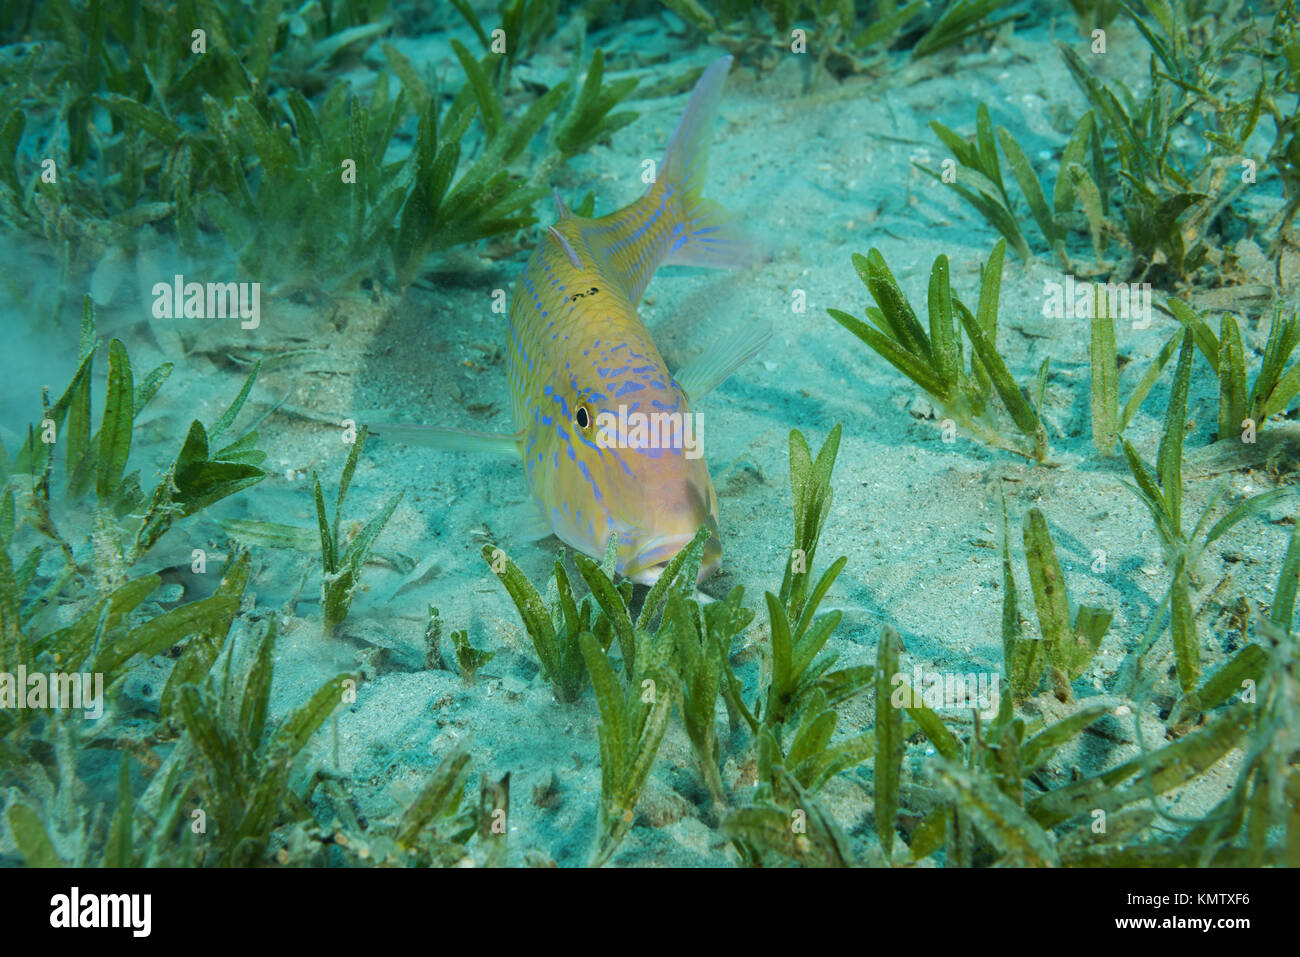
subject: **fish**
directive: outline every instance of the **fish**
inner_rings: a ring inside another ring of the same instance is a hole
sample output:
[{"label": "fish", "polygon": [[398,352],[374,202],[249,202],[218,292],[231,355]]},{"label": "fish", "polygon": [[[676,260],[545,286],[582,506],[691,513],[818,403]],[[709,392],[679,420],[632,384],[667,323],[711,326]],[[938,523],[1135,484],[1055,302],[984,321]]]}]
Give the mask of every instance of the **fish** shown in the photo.
[{"label": "fish", "polygon": [[635,202],[597,219],[573,215],[555,191],[556,221],[546,229],[513,290],[508,316],[507,378],[515,432],[497,434],[400,423],[372,426],[378,437],[445,449],[504,453],[522,461],[532,499],[524,537],[541,538],[551,534],[587,556],[604,557],[611,534],[617,536],[616,572],[636,583],[652,584],[702,526],[711,530],[700,561],[699,582],[720,569],[722,553],[717,497],[702,452],[703,420],[694,405],[760,350],[771,335],[771,325],[753,320],[672,374],[635,307],[661,264],[732,268],[751,264],[762,257],[757,244],[729,212],[703,195],[712,127],[732,58],[726,55],[712,63],[700,76],[647,191]]}]

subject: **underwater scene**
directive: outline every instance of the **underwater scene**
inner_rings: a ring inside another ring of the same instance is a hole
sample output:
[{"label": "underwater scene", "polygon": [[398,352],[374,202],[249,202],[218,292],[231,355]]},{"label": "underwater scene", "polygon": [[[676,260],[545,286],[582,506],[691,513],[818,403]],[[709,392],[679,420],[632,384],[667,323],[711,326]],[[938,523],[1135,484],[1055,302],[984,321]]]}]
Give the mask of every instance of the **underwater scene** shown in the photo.
[{"label": "underwater scene", "polygon": [[0,0],[0,864],[9,867],[1280,867],[1300,865],[1300,422],[1300,14],[1292,0],[452,0]]}]

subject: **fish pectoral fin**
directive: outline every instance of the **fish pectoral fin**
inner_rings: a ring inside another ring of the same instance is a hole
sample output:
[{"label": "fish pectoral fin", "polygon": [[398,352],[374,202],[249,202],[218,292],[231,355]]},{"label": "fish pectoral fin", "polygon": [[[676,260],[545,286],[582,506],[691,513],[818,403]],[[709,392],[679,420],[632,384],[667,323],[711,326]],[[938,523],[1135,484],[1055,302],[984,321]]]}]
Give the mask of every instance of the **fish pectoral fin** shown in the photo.
[{"label": "fish pectoral fin", "polygon": [[522,457],[523,432],[508,434],[456,429],[409,423],[377,423],[368,426],[368,435],[391,441],[445,450],[468,452],[485,452]]},{"label": "fish pectoral fin", "polygon": [[508,517],[507,526],[510,530],[510,538],[526,542],[536,542],[556,534],[538,502],[534,500],[514,506],[510,506],[507,510]]},{"label": "fish pectoral fin", "polygon": [[730,337],[715,347],[707,349],[674,375],[677,383],[693,404],[712,391],[740,367],[752,358],[769,340],[773,331],[770,323],[754,322],[747,326],[740,334]]},{"label": "fish pectoral fin", "polygon": [[552,195],[556,211],[557,218],[561,220],[570,218],[572,214],[563,200],[557,187],[552,189]]}]

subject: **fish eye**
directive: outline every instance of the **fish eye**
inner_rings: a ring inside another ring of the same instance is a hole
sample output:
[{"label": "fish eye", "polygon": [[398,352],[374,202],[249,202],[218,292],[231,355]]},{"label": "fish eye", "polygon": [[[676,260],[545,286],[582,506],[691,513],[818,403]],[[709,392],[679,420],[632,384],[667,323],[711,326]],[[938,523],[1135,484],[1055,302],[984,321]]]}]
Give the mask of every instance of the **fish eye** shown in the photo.
[{"label": "fish eye", "polygon": [[592,417],[589,407],[585,403],[577,405],[574,415],[574,419],[575,423],[580,430],[587,431],[591,427],[592,421]]}]

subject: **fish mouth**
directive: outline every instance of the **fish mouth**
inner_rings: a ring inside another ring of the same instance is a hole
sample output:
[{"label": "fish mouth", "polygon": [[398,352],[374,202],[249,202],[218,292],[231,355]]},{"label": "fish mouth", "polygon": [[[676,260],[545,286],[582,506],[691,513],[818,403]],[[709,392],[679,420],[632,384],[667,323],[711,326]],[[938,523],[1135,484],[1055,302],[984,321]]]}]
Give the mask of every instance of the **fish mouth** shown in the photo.
[{"label": "fish mouth", "polygon": [[[694,538],[693,533],[673,536],[665,536],[651,540],[636,553],[625,575],[636,584],[652,585],[656,583],[671,562]],[[697,578],[697,585],[716,572],[721,564],[721,544],[715,533],[706,543]]]}]

